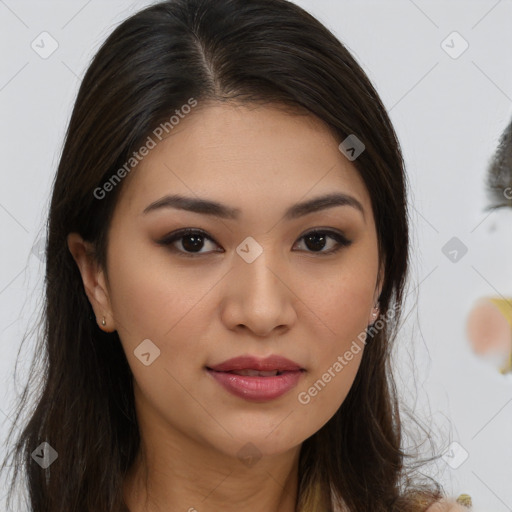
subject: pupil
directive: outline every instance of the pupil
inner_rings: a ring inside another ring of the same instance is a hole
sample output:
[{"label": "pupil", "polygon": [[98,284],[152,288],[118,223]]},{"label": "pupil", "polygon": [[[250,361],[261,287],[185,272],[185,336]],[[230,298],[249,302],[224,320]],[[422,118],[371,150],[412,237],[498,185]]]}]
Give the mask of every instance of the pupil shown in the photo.
[{"label": "pupil", "polygon": [[[201,244],[203,243],[202,236],[200,235],[194,234],[192,235],[188,235],[183,238],[182,243],[183,247],[188,251],[192,251],[193,252],[201,249]],[[192,240],[192,243],[187,243],[187,240]]]},{"label": "pupil", "polygon": [[[326,237],[321,234],[317,233],[314,233],[307,235],[305,240],[306,244],[309,249],[316,249],[320,250],[324,248],[325,242],[325,238]],[[311,245],[310,242],[314,242]],[[317,244],[316,246],[315,248],[315,244]]]}]

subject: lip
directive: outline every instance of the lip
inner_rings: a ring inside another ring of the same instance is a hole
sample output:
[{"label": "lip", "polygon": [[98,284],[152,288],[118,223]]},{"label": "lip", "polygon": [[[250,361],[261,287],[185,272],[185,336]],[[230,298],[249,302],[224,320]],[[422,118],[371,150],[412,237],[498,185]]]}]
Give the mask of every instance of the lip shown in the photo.
[{"label": "lip", "polygon": [[[296,386],[305,370],[298,364],[281,356],[273,355],[263,359],[247,355],[230,359],[220,364],[206,368],[209,374],[226,390],[237,397],[251,401],[264,402],[276,399],[288,392]],[[241,370],[272,371],[277,370],[281,374],[273,376],[246,376],[234,374],[229,372]]]},{"label": "lip", "polygon": [[245,355],[227,360],[217,365],[208,367],[208,369],[221,372],[235,371],[242,370],[251,369],[259,371],[270,371],[274,370],[281,371],[293,371],[302,370],[301,366],[295,362],[281,356],[273,355],[263,358],[259,358],[248,355]]}]

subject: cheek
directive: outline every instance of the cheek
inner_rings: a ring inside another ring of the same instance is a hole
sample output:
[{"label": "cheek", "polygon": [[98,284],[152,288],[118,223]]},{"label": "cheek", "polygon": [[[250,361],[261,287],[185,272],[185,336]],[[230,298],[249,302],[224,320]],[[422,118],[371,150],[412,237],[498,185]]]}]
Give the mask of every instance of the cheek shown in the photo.
[{"label": "cheek", "polygon": [[325,423],[329,421],[343,403],[351,388],[358,371],[364,349],[364,345],[360,344],[350,352],[350,361],[344,355],[346,351],[335,357],[331,362],[309,378],[298,392],[297,397],[298,407],[302,408],[305,418],[309,423],[308,427],[311,433],[318,431]]},{"label": "cheek", "polygon": [[366,329],[373,304],[377,275],[377,262],[366,260],[360,252],[356,252],[331,268],[324,268],[320,266],[308,269],[301,280],[294,284],[294,290],[301,299],[305,306],[304,313],[306,319],[306,325],[316,323],[316,341],[311,343],[313,349],[320,343],[323,351],[319,354],[322,362],[326,364],[326,358],[341,350],[362,332]]},{"label": "cheek", "polygon": [[367,322],[372,289],[353,289],[344,292],[338,288],[330,293],[326,293],[322,295],[323,306],[318,310],[323,312],[322,325],[323,336],[317,331],[310,346],[311,368],[304,383],[298,391],[297,399],[300,404],[308,408],[318,428],[329,419],[341,405],[349,391],[358,371],[365,346]]},{"label": "cheek", "polygon": [[[109,280],[111,284],[111,302],[118,333],[132,371],[144,393],[156,397],[168,396],[170,392],[179,398],[183,391],[174,377],[180,382],[186,382],[190,377],[191,366],[202,366],[204,362],[208,323],[211,313],[207,310],[211,304],[212,290],[220,276],[204,266],[199,273],[173,263],[166,251],[139,240],[139,250],[131,252],[124,240],[132,240],[134,236],[112,241],[112,256],[109,261]],[[151,363],[146,367],[139,356],[148,353]]]},{"label": "cheek", "polygon": [[[317,287],[310,280],[303,282],[303,295],[308,298],[307,303],[314,319],[317,329],[310,333],[312,340],[310,344],[311,365],[312,370],[297,393],[297,402],[309,412],[310,421],[318,429],[329,420],[343,402],[351,388],[358,371],[365,348],[366,333],[375,290],[377,261],[364,261],[364,256],[346,260],[344,267],[340,266],[335,279],[316,276]],[[318,288],[318,283],[324,284]]]},{"label": "cheek", "polygon": [[[362,311],[352,302],[344,303],[341,299],[338,304],[336,321],[330,326],[336,331],[336,335],[317,339],[314,347],[311,351],[311,359],[314,363],[304,382],[297,391],[296,399],[305,416],[307,427],[312,433],[320,429],[335,413],[343,403],[352,386],[360,365],[365,348],[367,311]],[[368,301],[368,297],[361,297],[361,304],[365,305]]]},{"label": "cheek", "polygon": [[[208,272],[193,272],[172,264],[164,250],[152,246],[146,241],[139,241],[139,251],[132,251],[122,241],[112,243],[112,256],[109,261],[109,280],[111,284],[111,302],[117,329],[122,339],[135,342],[147,338],[158,340],[171,336],[173,331],[190,320],[189,312],[196,314],[195,309],[215,282]],[[125,255],[120,257],[115,255]]]},{"label": "cheek", "polygon": [[182,384],[188,389],[192,362],[198,362],[198,354],[204,354],[205,324],[197,321],[207,316],[205,298],[215,282],[208,272],[200,274],[171,267],[170,263],[165,261],[165,252],[152,249],[135,253],[124,252],[120,243],[112,254],[127,254],[121,258],[112,257],[109,263],[109,280],[111,284],[111,302],[118,333],[137,386],[141,392],[139,406],[144,407],[151,403],[150,410],[158,410],[162,417],[168,416],[170,410],[190,410],[199,417],[204,413],[183,389]]},{"label": "cheek", "polygon": [[306,303],[312,315],[318,319],[319,327],[322,331],[323,342],[324,346],[340,347],[341,342],[366,327],[372,303],[373,283],[366,283],[350,275],[346,279],[340,278],[337,283],[323,287],[315,292],[311,291],[313,287],[307,287]]}]

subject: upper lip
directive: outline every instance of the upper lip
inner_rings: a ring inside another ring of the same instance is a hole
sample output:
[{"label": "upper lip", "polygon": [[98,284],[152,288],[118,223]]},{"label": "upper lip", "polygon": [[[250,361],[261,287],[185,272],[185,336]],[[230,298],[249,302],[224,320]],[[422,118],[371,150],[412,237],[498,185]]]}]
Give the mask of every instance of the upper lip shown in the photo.
[{"label": "upper lip", "polygon": [[274,355],[264,358],[259,358],[248,355],[232,358],[214,366],[208,366],[208,369],[223,372],[243,370],[250,369],[260,371],[271,371],[275,370],[280,371],[292,371],[303,370],[300,365],[282,356]]}]

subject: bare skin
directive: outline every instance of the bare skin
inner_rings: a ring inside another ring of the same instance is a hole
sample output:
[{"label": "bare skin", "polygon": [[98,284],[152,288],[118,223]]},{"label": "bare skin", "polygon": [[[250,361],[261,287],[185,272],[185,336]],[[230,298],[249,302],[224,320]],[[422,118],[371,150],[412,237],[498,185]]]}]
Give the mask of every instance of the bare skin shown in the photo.
[{"label": "bare skin", "polygon": [[[88,245],[76,232],[68,236],[68,245],[80,270],[86,291],[101,329],[118,332],[133,373],[136,405],[143,447],[125,482],[125,498],[131,512],[190,511],[294,512],[297,497],[298,461],[301,444],[323,426],[341,405],[353,384],[365,346],[357,338],[375,319],[372,313],[380,292],[377,235],[368,191],[354,166],[338,149],[339,142],[321,122],[313,117],[291,115],[275,108],[218,104],[199,107],[176,125],[170,136],[158,144],[126,179],[110,226],[106,269],[101,269],[87,253]],[[205,368],[246,353],[261,358],[275,353],[298,363],[305,369],[297,386],[277,399],[258,403],[232,395],[216,382]],[[143,210],[170,193],[213,200],[241,211],[238,219],[229,219],[166,207]],[[359,203],[362,209],[347,204],[326,208],[289,220],[283,214],[292,205],[334,192],[349,195]],[[307,404],[298,401],[299,392],[306,392],[353,346],[354,339],[361,348]],[[197,252],[190,252],[191,240],[181,238],[167,246],[157,243],[170,233],[183,228],[201,229],[206,235]],[[147,367],[133,352],[147,338],[160,350],[160,355]],[[247,237],[254,239],[263,252],[248,264],[236,250]],[[304,236],[314,230],[325,233],[324,244],[308,244]],[[250,465],[238,455],[243,446],[253,447],[254,462]],[[325,231],[341,232],[351,243],[343,247]]]},{"label": "bare skin", "polygon": [[429,507],[426,512],[468,512],[468,508],[464,506],[457,503],[453,500],[447,500],[435,504]]}]

